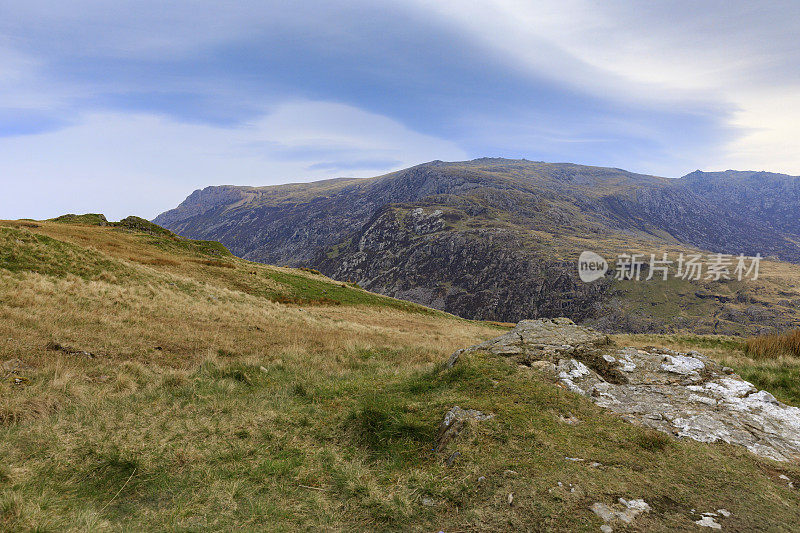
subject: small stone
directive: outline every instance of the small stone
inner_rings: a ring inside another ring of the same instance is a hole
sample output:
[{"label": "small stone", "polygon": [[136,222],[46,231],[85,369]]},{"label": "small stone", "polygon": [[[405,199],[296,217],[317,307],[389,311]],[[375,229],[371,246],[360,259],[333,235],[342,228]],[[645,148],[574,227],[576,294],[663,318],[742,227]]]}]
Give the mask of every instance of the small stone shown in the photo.
[{"label": "small stone", "polygon": [[482,422],[494,418],[494,414],[488,414],[472,409],[463,409],[459,406],[455,406],[448,411],[439,427],[439,431],[435,448],[436,453],[444,450],[448,443],[457,437],[469,421]]},{"label": "small stone", "polygon": [[619,502],[627,508],[619,514],[618,512],[618,516],[624,523],[630,523],[640,514],[649,512],[651,509],[649,505],[643,499],[627,500],[619,497]]},{"label": "small stone", "polygon": [[614,510],[606,504],[600,502],[596,502],[590,506],[590,510],[596,514],[599,518],[605,522],[610,522],[616,518],[616,514]]},{"label": "small stone", "polygon": [[556,368],[554,364],[548,361],[542,360],[537,361],[533,361],[530,365],[530,369],[531,368],[535,369],[541,372],[553,372]]},{"label": "small stone", "polygon": [[449,456],[446,461],[446,465],[449,467],[452,467],[457,458],[461,455],[460,452],[455,452]]},{"label": "small stone", "polygon": [[464,349],[460,349],[451,354],[451,355],[446,363],[446,368],[452,368],[458,361],[460,356],[464,351]]},{"label": "small stone", "polygon": [[568,425],[573,426],[580,424],[581,422],[579,419],[571,415],[567,417],[561,416],[559,416],[559,420],[560,422]]},{"label": "small stone", "polygon": [[788,481],[791,479],[789,477],[783,474],[781,474],[780,476],[779,474],[779,479],[785,480]]},{"label": "small stone", "polygon": [[421,500],[422,505],[428,507],[432,507],[436,505],[435,501],[431,498],[429,497],[423,497]]},{"label": "small stone", "polygon": [[718,509],[717,512],[718,513],[724,517],[726,517],[726,518],[731,516],[731,514],[728,510],[724,509]]},{"label": "small stone", "polygon": [[706,527],[714,529],[722,529],[722,526],[713,519],[715,518],[708,516],[703,516],[703,518],[694,522],[701,527]]},{"label": "small stone", "polygon": [[507,499],[509,507],[513,505],[514,497],[513,493],[509,493]]},{"label": "small stone", "polygon": [[485,482],[486,478],[485,476],[479,476],[477,480],[478,483],[482,483]]},{"label": "small stone", "polygon": [[506,476],[514,476],[518,474],[516,471],[510,469],[506,469],[503,474]]},{"label": "small stone", "polygon": [[589,375],[590,371],[588,367],[581,362],[574,359],[571,359],[567,361],[561,361],[558,368],[560,369],[559,378],[563,380],[576,379]]},{"label": "small stone", "polygon": [[603,524],[605,525],[601,525],[600,528],[601,532],[606,533],[613,533],[613,528],[607,524]]},{"label": "small stone", "polygon": [[589,508],[605,522],[610,522],[616,520],[622,521],[623,523],[630,524],[638,516],[651,510],[650,506],[643,500],[639,499],[633,500],[627,500],[619,498],[619,502],[625,509],[620,511],[606,504],[600,502],[596,502]]}]

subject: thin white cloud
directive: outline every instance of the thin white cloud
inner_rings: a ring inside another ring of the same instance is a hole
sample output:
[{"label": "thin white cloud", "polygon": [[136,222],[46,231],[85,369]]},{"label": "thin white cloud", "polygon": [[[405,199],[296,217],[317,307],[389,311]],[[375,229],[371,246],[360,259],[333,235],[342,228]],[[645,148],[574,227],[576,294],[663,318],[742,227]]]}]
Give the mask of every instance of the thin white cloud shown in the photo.
[{"label": "thin white cloud", "polygon": [[727,145],[725,153],[710,161],[709,165],[716,169],[765,170],[787,173],[793,175],[800,175],[800,137],[797,132],[800,121],[800,89],[781,87],[770,89],[766,88],[750,92],[742,91],[737,94],[738,110],[731,122],[742,129],[742,134]]},{"label": "thin white cloud", "polygon": [[800,123],[800,107],[794,104],[800,91],[800,48],[796,37],[800,31],[800,5],[796,2],[699,2],[677,1],[637,3],[618,1],[544,0],[533,3],[523,0],[492,0],[465,4],[456,0],[442,0],[433,4],[414,0],[423,9],[433,9],[441,18],[457,24],[513,63],[538,75],[562,81],[574,87],[620,101],[649,101],[657,105],[690,104],[692,100],[705,103],[714,102],[731,113],[728,125],[741,133],[718,153],[707,153],[708,167],[738,167],[800,174],[800,138],[790,125]]},{"label": "thin white cloud", "polygon": [[194,187],[216,184],[266,185],[294,181],[306,181],[331,177],[331,169],[352,167],[355,153],[359,159],[358,175],[370,176],[434,159],[464,159],[468,156],[453,143],[417,133],[390,119],[341,104],[326,102],[289,102],[277,106],[268,114],[242,127],[228,128],[182,123],[157,115],[122,113],[92,113],[75,125],[60,130],[39,134],[0,138],[0,174],[4,179],[4,192],[0,199],[0,218],[45,218],[68,212],[102,212],[115,219],[132,214],[151,217],[178,204]]}]

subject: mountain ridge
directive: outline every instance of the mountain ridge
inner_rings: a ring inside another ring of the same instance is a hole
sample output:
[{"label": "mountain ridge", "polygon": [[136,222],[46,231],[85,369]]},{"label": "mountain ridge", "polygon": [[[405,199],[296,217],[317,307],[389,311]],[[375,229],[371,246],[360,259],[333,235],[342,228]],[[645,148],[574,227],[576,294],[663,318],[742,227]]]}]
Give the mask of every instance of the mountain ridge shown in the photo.
[{"label": "mountain ridge", "polygon": [[[464,162],[430,162],[373,178],[342,178],[318,182],[261,187],[216,186],[193,192],[179,207],[156,217],[155,222],[188,237],[219,240],[240,257],[266,263],[316,268],[337,279],[349,279],[375,291],[450,311],[465,317],[510,321],[563,314],[577,320],[607,319],[614,300],[613,280],[605,279],[592,286],[581,283],[573,269],[581,249],[596,249],[612,254],[637,249],[647,252],[664,249],[768,256],[800,264],[800,224],[791,217],[792,209],[800,209],[800,179],[791,176],[754,172],[691,173],[676,179],[634,173],[619,169],[560,163],[485,158]],[[665,328],[652,316],[634,320],[644,330]],[[754,180],[768,180],[773,185],[763,194]],[[610,328],[621,328],[630,318],[613,319]],[[776,328],[792,323],[776,320]],[[730,181],[733,191],[723,187]]]}]

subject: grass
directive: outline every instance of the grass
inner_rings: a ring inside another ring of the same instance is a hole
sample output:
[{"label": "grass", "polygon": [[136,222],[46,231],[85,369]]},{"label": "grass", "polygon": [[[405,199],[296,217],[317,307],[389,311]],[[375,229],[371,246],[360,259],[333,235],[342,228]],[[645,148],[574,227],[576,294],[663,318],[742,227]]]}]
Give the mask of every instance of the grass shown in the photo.
[{"label": "grass", "polygon": [[108,224],[106,217],[102,214],[92,213],[80,215],[72,214],[64,214],[51,220],[57,223],[73,224],[99,226],[104,226]]},{"label": "grass", "polygon": [[398,309],[425,314],[441,314],[440,312],[415,304],[400,300],[392,299],[362,290],[356,284],[343,282],[333,283],[329,279],[312,269],[299,269],[292,271],[285,269],[266,272],[268,278],[289,289],[289,294],[277,295],[272,297],[283,303],[345,305],[389,305]]},{"label": "grass", "polygon": [[[587,508],[595,501],[611,503],[621,497],[646,499],[654,511],[636,520],[638,530],[691,530],[697,512],[726,508],[733,513],[724,526],[728,530],[791,529],[800,521],[800,498],[778,475],[800,481],[800,467],[773,463],[735,447],[676,440],[626,423],[589,402],[499,358],[479,353],[465,354],[452,370],[441,364],[453,350],[499,335],[504,325],[473,322],[371,294],[313,273],[253,264],[231,257],[211,257],[192,245],[176,245],[170,237],[127,228],[42,222],[36,228],[4,221],[0,275],[0,348],[3,360],[19,359],[24,365],[16,374],[0,373],[0,531],[172,531],[467,530],[596,531],[601,523]],[[495,414],[493,419],[469,426],[441,455],[433,452],[435,433],[445,412],[455,405]],[[657,338],[687,346],[705,342],[712,353],[729,353],[728,339]],[[578,425],[563,424],[561,417],[577,417]],[[233,268],[203,262],[221,260]],[[444,461],[458,452],[450,467]]]},{"label": "grass", "polygon": [[783,334],[778,334],[764,335],[748,339],[745,344],[744,349],[746,354],[756,359],[773,359],[785,356],[800,358],[800,328]]}]

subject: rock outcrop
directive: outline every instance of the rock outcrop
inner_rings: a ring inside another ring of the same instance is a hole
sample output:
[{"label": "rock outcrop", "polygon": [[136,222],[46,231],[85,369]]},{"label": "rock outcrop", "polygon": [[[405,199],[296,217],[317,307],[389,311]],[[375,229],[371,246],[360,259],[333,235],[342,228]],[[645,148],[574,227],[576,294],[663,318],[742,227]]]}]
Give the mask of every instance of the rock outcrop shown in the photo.
[{"label": "rock outcrop", "polygon": [[682,353],[662,348],[639,349],[613,347],[602,333],[576,325],[566,318],[522,321],[512,331],[483,343],[454,353],[447,364],[456,364],[460,356],[467,352],[484,351],[514,359],[516,363],[535,367],[570,391],[586,396],[597,404],[618,414],[628,421],[683,438],[687,437],[702,442],[722,441],[745,447],[755,454],[779,461],[800,461],[800,408],[782,404],[766,391],[760,390],[734,373],[697,352]]}]

